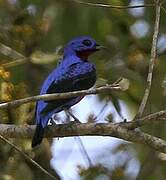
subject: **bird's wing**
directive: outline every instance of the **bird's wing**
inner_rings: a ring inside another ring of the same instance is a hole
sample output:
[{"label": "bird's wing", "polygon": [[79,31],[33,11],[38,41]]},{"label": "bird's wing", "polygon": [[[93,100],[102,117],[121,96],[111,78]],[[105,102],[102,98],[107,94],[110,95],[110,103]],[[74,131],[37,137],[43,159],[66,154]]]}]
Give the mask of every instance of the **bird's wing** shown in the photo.
[{"label": "bird's wing", "polygon": [[[61,75],[61,78],[53,82],[52,83],[48,88],[46,93],[48,94],[53,93],[57,93],[70,92],[78,90],[88,89],[93,86],[96,80],[96,72],[94,67],[93,64],[87,63],[76,63],[78,64],[74,64],[68,67],[64,74]],[[49,101],[45,101],[47,104],[43,109],[40,114],[44,116],[45,115],[49,112],[50,112],[58,108],[62,107],[62,109],[66,106],[70,106],[70,102],[75,98],[70,98],[66,99],[61,99]]]}]

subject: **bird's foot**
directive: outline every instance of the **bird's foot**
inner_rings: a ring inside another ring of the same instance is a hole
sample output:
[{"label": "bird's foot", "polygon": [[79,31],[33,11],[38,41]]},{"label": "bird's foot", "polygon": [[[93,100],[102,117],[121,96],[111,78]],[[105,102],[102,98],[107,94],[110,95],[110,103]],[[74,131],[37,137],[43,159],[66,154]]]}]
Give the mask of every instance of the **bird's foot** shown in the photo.
[{"label": "bird's foot", "polygon": [[53,116],[53,117],[50,118],[47,125],[50,126],[59,124],[63,124],[62,120],[61,122],[60,119],[57,118]]},{"label": "bird's foot", "polygon": [[79,124],[81,124],[81,120],[80,122],[79,119],[75,118],[73,122]]},{"label": "bird's foot", "polygon": [[52,119],[54,118],[50,118],[47,125],[50,126],[55,125],[57,123]]},{"label": "bird's foot", "polygon": [[69,125],[74,125],[81,124],[81,122],[76,120],[68,122]]},{"label": "bird's foot", "polygon": [[126,123],[127,121],[126,117],[125,119],[124,117],[123,122]]},{"label": "bird's foot", "polygon": [[77,123],[81,123],[77,117],[68,109],[66,109],[65,112],[74,119],[74,121],[70,121],[70,122],[74,122],[74,124]]}]

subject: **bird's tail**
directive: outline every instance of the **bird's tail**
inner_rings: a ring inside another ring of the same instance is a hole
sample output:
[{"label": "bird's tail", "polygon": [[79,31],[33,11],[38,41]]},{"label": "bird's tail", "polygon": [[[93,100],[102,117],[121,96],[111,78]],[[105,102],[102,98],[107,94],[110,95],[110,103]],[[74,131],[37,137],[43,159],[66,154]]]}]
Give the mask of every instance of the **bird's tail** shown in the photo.
[{"label": "bird's tail", "polygon": [[36,128],[32,141],[32,148],[33,148],[41,143],[44,135],[44,129],[39,123],[36,127]]}]

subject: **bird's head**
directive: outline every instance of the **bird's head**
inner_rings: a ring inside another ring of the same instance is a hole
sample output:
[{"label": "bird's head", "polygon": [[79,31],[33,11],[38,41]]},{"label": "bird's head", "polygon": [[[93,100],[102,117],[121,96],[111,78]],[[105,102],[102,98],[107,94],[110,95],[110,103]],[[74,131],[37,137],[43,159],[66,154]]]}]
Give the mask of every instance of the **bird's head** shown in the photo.
[{"label": "bird's head", "polygon": [[103,47],[101,46],[93,39],[89,36],[80,36],[82,37],[78,37],[72,40],[65,46],[64,51],[64,55],[69,55],[73,53],[77,55],[80,58],[86,60],[88,59],[88,56],[97,51],[101,49]]}]

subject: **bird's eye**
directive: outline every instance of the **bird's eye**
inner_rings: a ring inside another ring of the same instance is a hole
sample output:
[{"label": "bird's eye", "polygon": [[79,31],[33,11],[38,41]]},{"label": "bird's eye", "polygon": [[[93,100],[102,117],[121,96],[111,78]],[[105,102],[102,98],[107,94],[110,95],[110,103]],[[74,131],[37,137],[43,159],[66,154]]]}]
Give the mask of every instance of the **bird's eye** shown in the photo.
[{"label": "bird's eye", "polygon": [[82,43],[87,46],[91,46],[92,44],[93,43],[89,40],[87,39],[82,42]]}]

